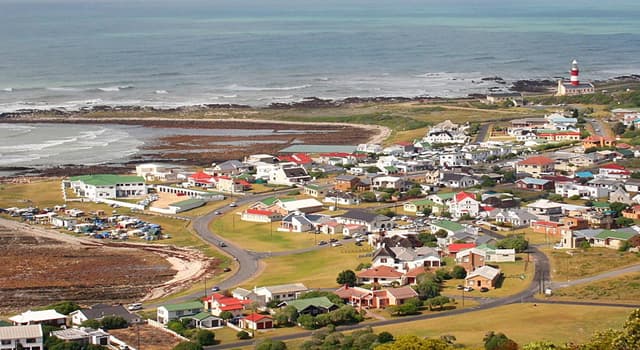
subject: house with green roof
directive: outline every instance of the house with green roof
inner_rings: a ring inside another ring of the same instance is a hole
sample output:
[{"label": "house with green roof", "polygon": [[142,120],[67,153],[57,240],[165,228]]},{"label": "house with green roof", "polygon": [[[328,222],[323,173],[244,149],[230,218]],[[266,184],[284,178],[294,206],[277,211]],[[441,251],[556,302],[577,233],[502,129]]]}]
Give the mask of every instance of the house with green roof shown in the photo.
[{"label": "house with green roof", "polygon": [[434,234],[440,230],[443,230],[447,232],[448,236],[451,236],[459,232],[465,232],[466,230],[465,226],[456,222],[448,220],[441,220],[437,221],[432,221],[430,228],[432,233]]},{"label": "house with green roof", "polygon": [[637,232],[631,229],[627,229],[623,230],[604,230],[596,235],[593,239],[593,242],[592,246],[597,247],[604,247],[614,249],[618,249],[621,247],[627,242],[632,246],[638,246],[640,243],[640,233]]},{"label": "house with green roof", "polygon": [[304,299],[300,299],[285,301],[279,304],[279,306],[291,306],[295,307],[299,315],[308,314],[314,316],[319,314],[326,313],[338,309],[338,306],[332,302],[326,297],[319,297]]},{"label": "house with green roof", "polygon": [[188,302],[173,304],[169,304],[163,305],[157,308],[157,322],[161,323],[165,325],[169,322],[173,320],[177,320],[184,317],[198,315],[204,311],[204,305],[199,301],[191,301],[193,302]]},{"label": "house with green roof", "polygon": [[206,204],[205,200],[195,198],[192,198],[169,204],[168,207],[170,211],[174,214],[181,212],[187,211],[192,209],[200,207]]},{"label": "house with green roof", "polygon": [[147,195],[147,188],[144,178],[140,176],[131,176],[107,174],[97,174],[93,175],[89,175],[75,176],[63,181],[65,188],[71,188],[77,196],[92,200],[105,199],[113,199],[127,197],[141,197]]}]

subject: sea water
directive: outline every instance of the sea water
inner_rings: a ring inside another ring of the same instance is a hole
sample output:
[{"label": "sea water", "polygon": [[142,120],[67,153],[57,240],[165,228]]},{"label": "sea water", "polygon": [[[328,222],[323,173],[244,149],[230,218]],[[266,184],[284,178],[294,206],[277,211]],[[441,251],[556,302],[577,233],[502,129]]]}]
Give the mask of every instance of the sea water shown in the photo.
[{"label": "sea water", "polygon": [[497,75],[509,81],[520,79],[552,79],[568,75],[571,59],[579,59],[582,80],[603,79],[640,72],[640,4],[637,0],[529,1],[497,0],[322,0],[180,0],[0,0],[0,112],[58,107],[69,109],[99,105],[142,105],[168,108],[186,105],[225,103],[265,105],[275,102],[298,101],[305,97],[340,98],[355,96],[463,96],[469,93],[482,93],[498,84],[480,79]]}]

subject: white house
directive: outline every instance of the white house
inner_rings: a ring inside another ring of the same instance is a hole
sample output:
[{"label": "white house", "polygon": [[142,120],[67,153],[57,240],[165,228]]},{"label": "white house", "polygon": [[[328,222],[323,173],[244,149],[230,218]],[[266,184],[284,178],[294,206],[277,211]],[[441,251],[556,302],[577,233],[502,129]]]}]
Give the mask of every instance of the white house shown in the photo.
[{"label": "white house", "polygon": [[26,350],[40,350],[44,349],[43,345],[43,334],[41,325],[26,325],[22,326],[14,326],[0,327],[0,350],[14,350],[20,348]]},{"label": "white house", "polygon": [[449,205],[449,211],[454,218],[459,218],[465,215],[472,217],[477,217],[480,212],[480,202],[475,199],[476,198],[475,194],[463,191],[456,194],[453,198]]},{"label": "white house", "polygon": [[389,217],[361,210],[351,210],[346,213],[340,216],[335,218],[338,223],[347,225],[350,224],[362,225],[366,227],[368,232],[376,232],[380,230],[387,230],[393,228],[393,223]]},{"label": "white house", "polygon": [[412,269],[419,267],[441,267],[441,259],[436,249],[429,247],[410,248],[400,247],[390,247],[382,246],[375,251],[373,255],[372,264],[373,267],[386,266],[390,267],[400,272],[405,273]]},{"label": "white house", "polygon": [[52,309],[47,310],[33,311],[29,310],[18,315],[9,318],[9,320],[13,322],[14,325],[27,325],[42,324],[54,326],[60,326],[66,324],[67,316],[59,313]]},{"label": "white house", "polygon": [[581,198],[589,198],[594,199],[606,197],[609,195],[609,190],[605,187],[599,187],[588,185],[582,185],[570,182],[555,182],[555,193],[563,197],[568,198],[574,196],[578,196]]},{"label": "white house", "polygon": [[202,303],[198,301],[189,302],[174,304],[163,305],[157,308],[157,322],[161,323],[165,325],[170,321],[179,319],[185,316],[192,316],[197,314],[203,311],[204,307]]},{"label": "white house", "polygon": [[105,174],[97,175],[84,175],[71,177],[68,182],[73,191],[79,196],[93,200],[100,199],[109,199],[125,197],[141,197],[147,195],[147,189],[144,178],[139,176],[128,176]]},{"label": "white house", "polygon": [[294,283],[292,284],[278,285],[272,286],[268,286],[255,288],[253,292],[258,296],[263,296],[266,303],[267,303],[274,299],[282,301],[293,300],[298,298],[302,294],[308,291],[308,288],[304,284],[300,283]]},{"label": "white house", "polygon": [[391,189],[396,190],[403,190],[405,187],[405,182],[402,178],[398,177],[390,176],[379,176],[372,179],[372,189],[375,190]]},{"label": "white house", "polygon": [[273,184],[289,186],[297,184],[302,184],[312,179],[310,175],[308,174],[306,169],[302,166],[292,162],[286,162],[278,164],[272,168],[268,175],[268,183]]},{"label": "white house", "polygon": [[169,164],[151,163],[144,163],[136,166],[136,175],[142,177],[146,180],[151,181],[176,181],[178,173],[182,170],[181,166]]}]

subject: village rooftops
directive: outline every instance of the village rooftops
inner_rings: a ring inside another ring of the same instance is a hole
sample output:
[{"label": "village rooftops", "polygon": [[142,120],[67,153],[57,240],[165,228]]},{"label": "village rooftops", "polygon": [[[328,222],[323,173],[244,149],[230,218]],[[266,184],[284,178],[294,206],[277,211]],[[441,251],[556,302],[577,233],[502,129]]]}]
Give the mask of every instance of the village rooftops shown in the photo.
[{"label": "village rooftops", "polygon": [[18,324],[33,323],[37,323],[50,320],[64,319],[67,317],[64,315],[59,313],[52,309],[47,310],[35,311],[29,310],[21,314],[8,318],[13,322]]},{"label": "village rooftops", "polygon": [[388,218],[385,216],[370,212],[361,210],[349,210],[348,212],[342,215],[341,216],[341,217],[349,219],[360,220],[366,222],[371,222],[375,220],[379,217],[381,217]]},{"label": "village rooftops", "polygon": [[456,222],[451,221],[447,220],[442,220],[440,221],[435,221],[431,224],[433,225],[453,232],[458,231],[464,230],[464,226]]},{"label": "village rooftops", "polygon": [[299,312],[304,310],[312,306],[328,309],[335,307],[335,304],[328,299],[327,297],[323,296],[324,297],[319,297],[293,300],[284,302],[286,305],[295,307]]},{"label": "village rooftops", "polygon": [[12,326],[0,327],[0,339],[4,340],[15,339],[26,339],[43,337],[42,326],[40,325],[28,325],[24,326]]},{"label": "village rooftops", "polygon": [[468,279],[470,278],[479,276],[492,280],[497,277],[500,273],[500,270],[487,265],[478,268],[469,274],[466,278]]},{"label": "village rooftops", "polygon": [[360,271],[357,273],[357,277],[362,278],[369,278],[380,277],[391,278],[393,279],[402,277],[402,273],[398,271],[391,267],[382,265],[382,266],[375,267]]},{"label": "village rooftops", "polygon": [[603,230],[603,231],[596,235],[595,238],[602,239],[607,239],[609,238],[623,240],[627,240],[639,234],[637,233],[639,232],[628,232],[613,230]]},{"label": "village rooftops", "polygon": [[119,184],[134,183],[144,183],[145,181],[143,177],[139,176],[128,176],[108,174],[98,174],[96,175],[87,175],[75,176],[70,178],[71,181],[80,181],[86,184],[96,186],[107,186]]},{"label": "village rooftops", "polygon": [[390,288],[386,289],[387,293],[393,296],[397,299],[405,299],[414,297],[418,297],[417,293],[414,289],[409,286],[405,286],[404,287],[394,288]]},{"label": "village rooftops", "polygon": [[269,286],[261,287],[274,294],[280,294],[285,293],[298,292],[307,291],[308,289],[304,284],[300,283],[294,283],[292,284],[285,284],[281,285]]},{"label": "village rooftops", "polygon": [[542,156],[535,156],[528,158],[517,163],[520,165],[531,165],[538,166],[554,164],[555,162],[554,160],[548,157]]}]

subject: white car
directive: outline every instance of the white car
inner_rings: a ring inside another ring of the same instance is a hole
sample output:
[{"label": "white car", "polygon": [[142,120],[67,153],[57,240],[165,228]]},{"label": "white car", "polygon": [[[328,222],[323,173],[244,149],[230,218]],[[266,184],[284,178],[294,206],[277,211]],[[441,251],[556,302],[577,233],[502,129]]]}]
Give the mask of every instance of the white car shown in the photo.
[{"label": "white car", "polygon": [[337,247],[342,246],[342,243],[338,242],[335,242],[331,244],[333,248],[334,247]]},{"label": "white car", "polygon": [[142,308],[142,304],[140,303],[132,303],[126,308],[130,311],[134,311],[143,309]]}]

